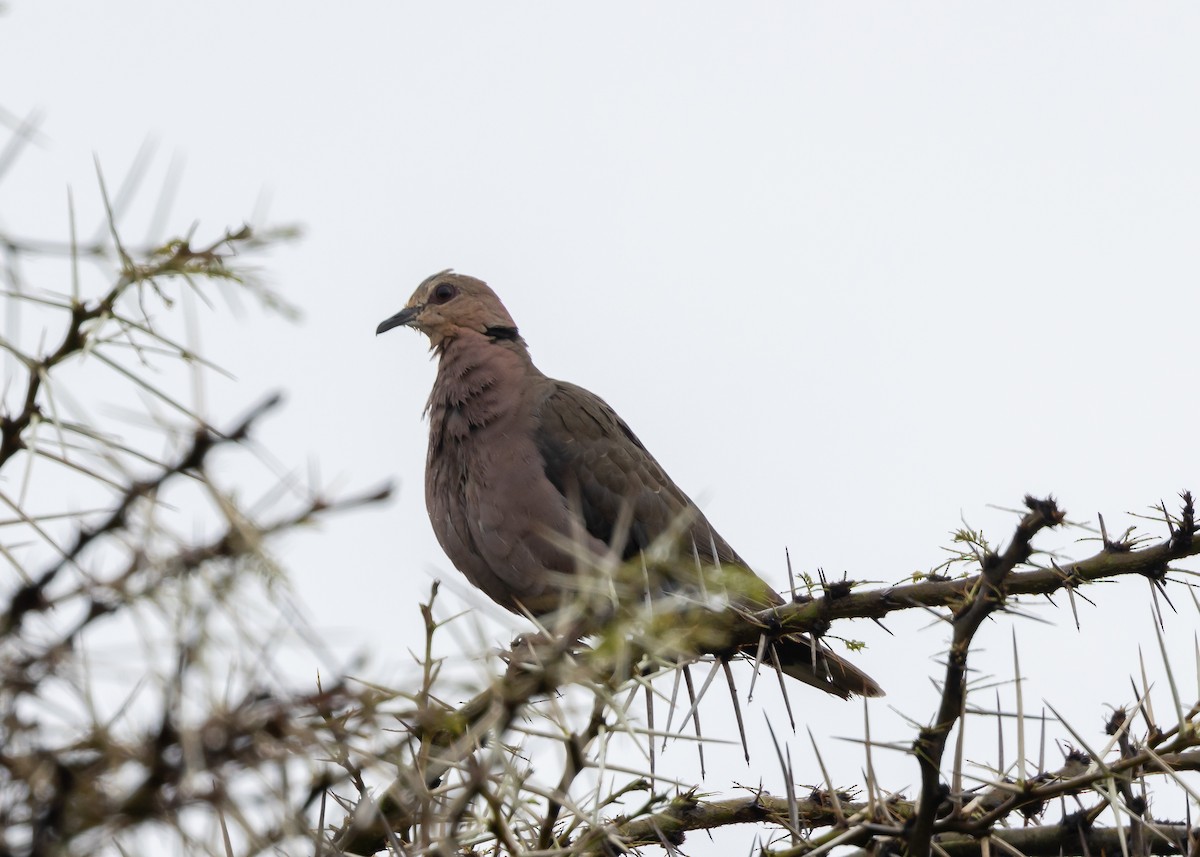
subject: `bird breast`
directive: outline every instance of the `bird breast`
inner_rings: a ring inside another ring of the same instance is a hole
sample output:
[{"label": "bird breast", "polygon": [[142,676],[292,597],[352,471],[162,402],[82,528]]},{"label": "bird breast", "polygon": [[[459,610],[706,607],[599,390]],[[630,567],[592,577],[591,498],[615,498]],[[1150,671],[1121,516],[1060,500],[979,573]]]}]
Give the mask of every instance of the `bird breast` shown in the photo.
[{"label": "bird breast", "polygon": [[522,352],[507,345],[482,340],[456,343],[443,352],[429,405],[430,433],[426,477],[426,501],[434,531],[451,561],[469,580],[498,602],[511,609],[515,600],[528,605],[542,596],[550,582],[549,572],[570,570],[571,560],[545,538],[550,532],[569,533],[568,513],[564,499],[544,476],[544,463],[532,437],[538,381],[545,381]]}]

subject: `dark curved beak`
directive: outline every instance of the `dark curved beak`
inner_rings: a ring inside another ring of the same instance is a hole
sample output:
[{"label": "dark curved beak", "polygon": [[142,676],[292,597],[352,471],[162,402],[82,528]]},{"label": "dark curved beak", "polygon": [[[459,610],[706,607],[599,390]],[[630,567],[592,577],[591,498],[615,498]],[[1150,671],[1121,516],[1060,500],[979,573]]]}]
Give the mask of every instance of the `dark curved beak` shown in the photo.
[{"label": "dark curved beak", "polygon": [[407,307],[396,314],[380,323],[377,327],[376,332],[376,336],[396,327],[409,325],[416,317],[422,308],[421,306],[415,306],[413,307]]}]

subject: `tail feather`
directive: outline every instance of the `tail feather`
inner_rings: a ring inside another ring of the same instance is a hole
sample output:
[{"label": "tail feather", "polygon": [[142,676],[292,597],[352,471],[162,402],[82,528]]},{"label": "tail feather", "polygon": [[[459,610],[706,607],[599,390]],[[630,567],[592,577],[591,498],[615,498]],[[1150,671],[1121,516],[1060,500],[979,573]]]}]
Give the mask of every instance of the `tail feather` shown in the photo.
[{"label": "tail feather", "polygon": [[775,650],[784,673],[814,687],[844,699],[854,696],[879,697],[886,695],[884,690],[869,676],[844,659],[817,643],[814,657],[814,641],[806,636],[795,635],[779,639],[775,644]]}]

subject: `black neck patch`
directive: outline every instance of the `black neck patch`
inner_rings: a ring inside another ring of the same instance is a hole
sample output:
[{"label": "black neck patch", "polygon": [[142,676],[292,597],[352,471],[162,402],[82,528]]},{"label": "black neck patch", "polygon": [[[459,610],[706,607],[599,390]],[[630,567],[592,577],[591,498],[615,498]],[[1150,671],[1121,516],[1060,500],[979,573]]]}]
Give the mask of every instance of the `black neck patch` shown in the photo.
[{"label": "black neck patch", "polygon": [[518,341],[520,337],[517,327],[494,326],[486,329],[484,333],[493,340]]}]

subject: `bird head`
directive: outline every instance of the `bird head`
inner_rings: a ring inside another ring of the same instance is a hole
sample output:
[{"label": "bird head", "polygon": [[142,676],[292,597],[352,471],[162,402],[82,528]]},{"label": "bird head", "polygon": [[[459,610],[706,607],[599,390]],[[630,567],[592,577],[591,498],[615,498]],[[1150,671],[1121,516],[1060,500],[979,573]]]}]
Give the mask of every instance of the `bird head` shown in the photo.
[{"label": "bird head", "polygon": [[421,283],[402,310],[379,324],[376,331],[377,335],[396,327],[407,325],[428,335],[432,349],[441,349],[449,342],[470,331],[497,339],[520,340],[515,323],[495,293],[482,280],[447,270],[429,277]]}]

